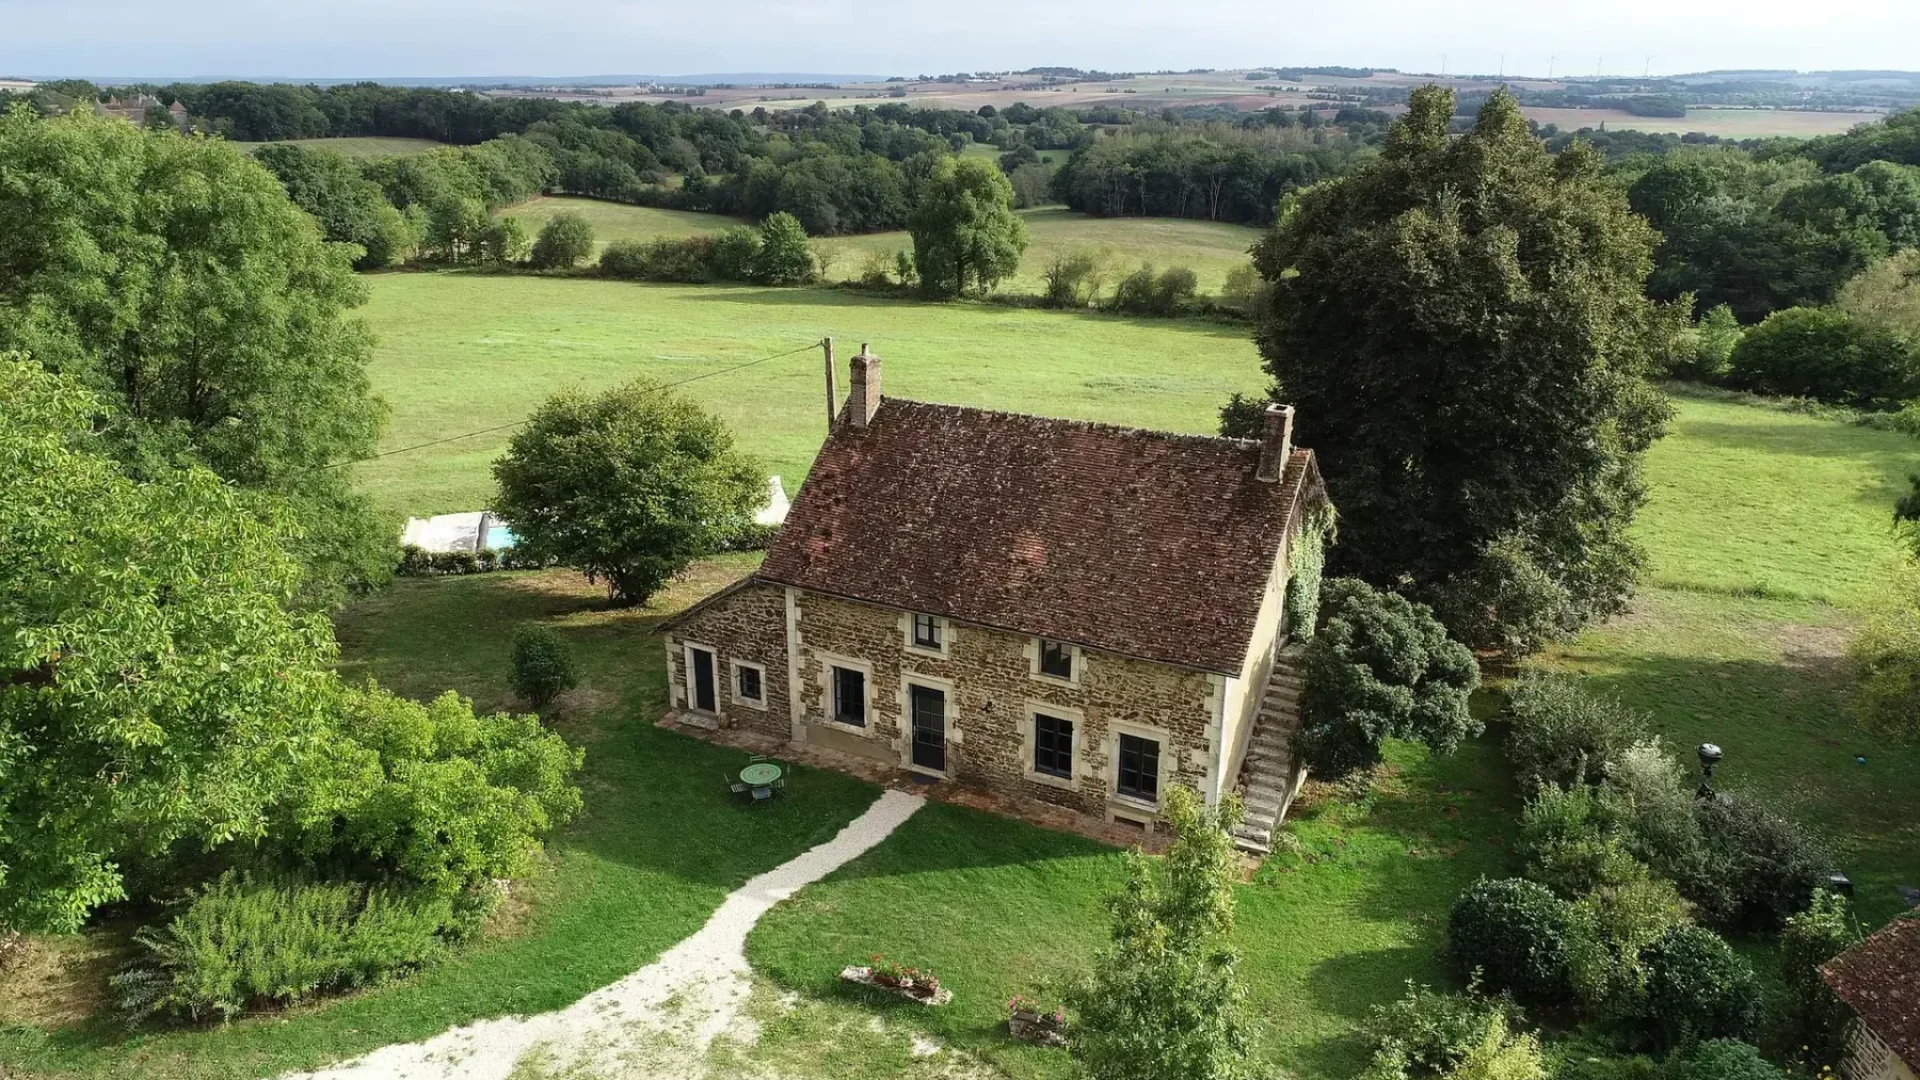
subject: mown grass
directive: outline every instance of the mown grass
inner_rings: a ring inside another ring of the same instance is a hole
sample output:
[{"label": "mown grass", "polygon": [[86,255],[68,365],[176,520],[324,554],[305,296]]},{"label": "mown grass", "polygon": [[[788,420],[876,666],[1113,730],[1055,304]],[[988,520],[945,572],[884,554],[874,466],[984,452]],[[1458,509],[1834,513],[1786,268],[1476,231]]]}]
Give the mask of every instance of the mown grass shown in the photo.
[{"label": "mown grass", "polygon": [[[561,704],[555,726],[587,748],[586,814],[551,843],[550,868],[512,899],[506,930],[450,963],[383,989],[217,1028],[127,1033],[105,1016],[49,1029],[0,1014],[0,1070],[26,1075],[181,1080],[265,1076],[340,1060],[391,1042],[415,1040],[481,1017],[556,1009],[644,965],[700,926],[732,888],[835,834],[874,799],[874,787],[836,773],[795,769],[788,799],[771,809],[738,806],[717,784],[744,756],[653,727],[665,707],[663,654],[648,630],[660,616],[743,572],[748,564],[733,558],[703,565],[650,609],[606,611],[603,592],[564,572],[403,581],[391,592],[352,607],[338,620],[346,671],[420,698],[454,687],[490,709],[512,705],[504,680],[511,630],[524,620],[547,624],[567,638],[582,666],[583,685]],[[96,999],[109,966],[98,965],[67,991]]]},{"label": "mown grass", "polygon": [[[281,141],[309,148],[328,150],[355,158],[367,158],[411,155],[447,145],[430,139],[398,137],[362,136],[358,137],[336,137]],[[253,143],[239,142],[239,146],[250,148],[277,144],[272,142]]]},{"label": "mown grass", "polygon": [[[835,337],[845,394],[845,360],[866,340],[884,360],[884,390],[898,396],[1197,432],[1215,430],[1219,405],[1232,391],[1256,392],[1265,382],[1243,327],[1215,323],[1022,310],[990,305],[905,302],[827,290],[679,286],[513,276],[396,273],[374,276],[366,317],[379,339],[371,372],[375,388],[393,407],[381,448],[393,450],[518,421],[563,386],[601,388],[638,377],[674,382]],[[744,445],[796,490],[826,429],[822,360],[817,350],[687,385],[680,391],[725,419]],[[512,433],[501,431],[382,459],[360,467],[360,479],[394,518],[482,508],[492,496],[490,465]]]},{"label": "mown grass", "polygon": [[[1177,264],[1196,271],[1202,293],[1216,293],[1232,267],[1248,262],[1248,249],[1262,234],[1259,229],[1226,223],[1166,218],[1096,218],[1054,206],[1019,211],[1029,230],[1029,244],[1017,274],[998,286],[1001,292],[1036,294],[1042,290],[1044,270],[1055,255],[1075,251],[1097,253],[1107,262],[1111,279],[1149,262],[1161,270]],[[645,240],[713,233],[743,220],[719,215],[657,209],[571,197],[541,197],[508,209],[505,213],[522,218],[533,232],[559,211],[580,213],[593,225],[597,245],[616,240]],[[815,242],[835,255],[827,276],[837,281],[859,278],[871,252],[890,260],[896,252],[913,250],[910,236],[903,230],[823,239]]]}]

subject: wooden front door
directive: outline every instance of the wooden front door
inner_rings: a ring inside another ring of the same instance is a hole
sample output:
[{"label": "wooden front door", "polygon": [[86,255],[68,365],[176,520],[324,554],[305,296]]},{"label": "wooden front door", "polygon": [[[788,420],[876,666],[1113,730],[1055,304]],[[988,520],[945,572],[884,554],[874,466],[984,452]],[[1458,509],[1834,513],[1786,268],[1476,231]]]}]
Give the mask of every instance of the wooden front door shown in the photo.
[{"label": "wooden front door", "polygon": [[916,685],[911,687],[911,762],[920,768],[944,772],[946,767],[946,695],[942,690]]}]

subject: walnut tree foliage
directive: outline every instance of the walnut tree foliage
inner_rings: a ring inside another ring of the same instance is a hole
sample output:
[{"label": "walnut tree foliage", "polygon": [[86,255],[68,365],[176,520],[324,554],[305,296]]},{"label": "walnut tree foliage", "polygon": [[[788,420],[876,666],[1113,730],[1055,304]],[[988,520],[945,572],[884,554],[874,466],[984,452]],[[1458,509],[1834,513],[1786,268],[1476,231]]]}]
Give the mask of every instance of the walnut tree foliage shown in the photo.
[{"label": "walnut tree foliage", "polygon": [[1583,146],[1552,156],[1530,133],[1512,95],[1496,92],[1465,135],[1449,137],[1453,94],[1432,86],[1415,92],[1407,116],[1395,124],[1378,159],[1301,195],[1255,249],[1255,264],[1274,289],[1257,337],[1277,399],[1298,406],[1297,439],[1317,452],[1329,488],[1341,509],[1341,538],[1329,569],[1428,599],[1467,643],[1519,653],[1621,607],[1642,557],[1625,532],[1643,496],[1639,460],[1669,413],[1647,376],[1674,340],[1682,312],[1657,307],[1644,294],[1655,236],[1601,176],[1602,158]]},{"label": "walnut tree foliage", "polygon": [[1174,837],[1162,860],[1151,859],[1135,851],[1129,855],[1123,887],[1105,903],[1111,919],[1111,944],[1097,955],[1092,974],[1069,995],[1074,1017],[1069,1032],[1071,1055],[1094,1080],[1237,1080],[1248,1075],[1247,1046],[1240,1013],[1243,996],[1236,977],[1237,956],[1225,942],[1232,929],[1238,858],[1230,834],[1241,811],[1232,798],[1213,808],[1203,807],[1189,789],[1176,785],[1167,790],[1163,812]]},{"label": "walnut tree foliage", "polygon": [[605,580],[611,601],[624,605],[643,604],[691,561],[727,543],[747,526],[764,495],[766,482],[759,464],[736,449],[732,434],[720,420],[657,384],[640,380],[594,395],[569,390],[550,399],[535,411],[493,467],[498,489],[494,507],[513,527],[518,551],[577,568],[594,581]]},{"label": "walnut tree foliage", "polygon": [[1446,754],[1483,728],[1467,705],[1479,681],[1478,667],[1470,650],[1450,637],[1428,607],[1353,578],[1328,580],[1323,589],[1324,624],[1306,645],[1306,686],[1301,705],[1302,719],[1292,743],[1316,775],[1330,780],[1380,763],[1382,739],[1389,737],[1418,740]]},{"label": "walnut tree foliage", "polygon": [[201,467],[167,471],[149,483],[134,482],[113,459],[110,436],[96,431],[102,403],[70,377],[54,376],[22,358],[0,356],[0,927],[73,931],[92,908],[123,896],[120,856],[156,856],[183,842],[203,848],[264,835],[269,804],[292,781],[298,761],[326,731],[333,698],[333,638],[324,620],[287,610],[301,573],[277,542],[286,524]]},{"label": "walnut tree foliage", "polygon": [[48,369],[74,376],[113,408],[108,442],[143,476],[155,476],[182,463],[200,463],[231,483],[280,497],[301,529],[291,543],[305,571],[301,593],[308,602],[338,598],[343,587],[381,580],[392,570],[393,540],[344,470],[324,467],[371,452],[383,414],[368,382],[369,334],[351,312],[366,295],[350,269],[361,248],[324,241],[314,219],[295,205],[274,175],[225,141],[138,130],[123,122],[83,113],[44,120],[20,106],[0,117],[0,350],[23,352]]}]

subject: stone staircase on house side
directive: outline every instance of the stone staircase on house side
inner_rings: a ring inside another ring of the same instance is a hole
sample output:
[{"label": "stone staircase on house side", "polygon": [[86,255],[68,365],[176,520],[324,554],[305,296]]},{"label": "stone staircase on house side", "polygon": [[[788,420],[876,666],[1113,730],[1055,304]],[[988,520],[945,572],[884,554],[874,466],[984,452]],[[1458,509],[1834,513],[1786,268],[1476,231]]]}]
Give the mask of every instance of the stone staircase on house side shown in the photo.
[{"label": "stone staircase on house side", "polygon": [[1244,807],[1244,818],[1235,831],[1235,842],[1241,849],[1262,856],[1271,850],[1272,836],[1306,775],[1304,764],[1296,768],[1290,750],[1290,739],[1300,722],[1300,699],[1304,686],[1303,654],[1299,646],[1289,646],[1277,655],[1248,744],[1236,788]]}]

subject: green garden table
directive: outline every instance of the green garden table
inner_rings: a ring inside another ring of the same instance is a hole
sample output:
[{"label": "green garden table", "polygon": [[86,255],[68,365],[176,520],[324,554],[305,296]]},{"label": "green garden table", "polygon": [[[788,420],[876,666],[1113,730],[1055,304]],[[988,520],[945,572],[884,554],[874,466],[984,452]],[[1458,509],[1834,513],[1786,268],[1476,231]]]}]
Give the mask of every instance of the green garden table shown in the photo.
[{"label": "green garden table", "polygon": [[749,765],[741,770],[739,775],[742,783],[750,787],[761,788],[771,785],[781,777],[782,773],[780,766],[767,762],[757,762]]}]

